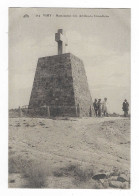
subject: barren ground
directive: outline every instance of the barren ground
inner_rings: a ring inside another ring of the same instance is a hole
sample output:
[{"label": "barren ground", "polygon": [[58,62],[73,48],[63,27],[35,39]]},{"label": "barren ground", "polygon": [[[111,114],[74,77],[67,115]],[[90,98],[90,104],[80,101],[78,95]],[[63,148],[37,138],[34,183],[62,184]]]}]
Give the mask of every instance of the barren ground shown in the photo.
[{"label": "barren ground", "polygon": [[[130,188],[130,119],[119,117],[108,117],[104,118],[81,118],[83,119],[71,118],[48,119],[42,118],[10,118],[9,121],[9,187],[12,188]],[[97,179],[91,179],[95,174]],[[102,177],[97,174],[105,174]]]}]

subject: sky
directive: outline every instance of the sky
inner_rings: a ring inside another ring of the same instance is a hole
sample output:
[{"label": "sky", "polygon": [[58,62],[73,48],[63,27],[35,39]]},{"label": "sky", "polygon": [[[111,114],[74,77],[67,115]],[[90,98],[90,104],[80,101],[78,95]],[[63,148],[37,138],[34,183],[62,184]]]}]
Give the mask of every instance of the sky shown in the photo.
[{"label": "sky", "polygon": [[[122,101],[126,98],[130,105],[130,9],[73,9],[65,8],[67,9],[53,8],[10,8],[9,11],[9,108],[16,108],[24,105],[28,105],[37,64],[38,58],[48,56],[57,55],[57,44],[55,41],[55,34],[60,27],[65,30],[68,43],[67,51],[73,54],[83,60],[88,82],[89,88],[93,99],[98,98],[104,99],[104,97],[108,97],[108,109],[110,113],[116,112],[122,114]],[[26,13],[30,17],[23,17]]]}]

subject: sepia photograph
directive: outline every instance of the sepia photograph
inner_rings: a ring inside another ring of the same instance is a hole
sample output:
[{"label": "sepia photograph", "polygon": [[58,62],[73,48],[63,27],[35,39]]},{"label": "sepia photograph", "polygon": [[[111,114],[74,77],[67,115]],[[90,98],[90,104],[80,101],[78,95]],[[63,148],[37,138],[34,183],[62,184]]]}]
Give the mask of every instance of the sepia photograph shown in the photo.
[{"label": "sepia photograph", "polygon": [[131,132],[130,128],[131,108],[131,26],[131,8],[75,8],[9,7],[9,42],[8,46],[9,54],[8,81],[9,103],[8,108],[9,120],[8,143],[8,188],[53,189],[130,189],[131,180],[131,157],[130,153],[131,149]]}]

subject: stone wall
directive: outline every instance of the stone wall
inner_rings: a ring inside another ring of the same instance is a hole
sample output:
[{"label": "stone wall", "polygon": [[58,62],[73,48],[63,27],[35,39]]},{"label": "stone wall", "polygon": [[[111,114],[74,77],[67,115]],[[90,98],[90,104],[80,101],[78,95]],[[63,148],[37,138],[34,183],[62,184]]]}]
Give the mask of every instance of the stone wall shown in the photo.
[{"label": "stone wall", "polygon": [[91,96],[88,85],[87,80],[87,79],[84,67],[82,60],[81,60],[75,56],[71,54],[71,61],[72,69],[73,85],[75,96],[75,104],[78,105],[79,105],[80,112],[80,116],[90,116],[90,111],[91,112],[93,116],[93,111],[89,109],[93,107],[91,106],[93,105]]},{"label": "stone wall", "polygon": [[80,108],[77,108],[77,105],[81,106],[81,116],[89,116],[89,108],[91,104],[91,98],[88,86],[84,68],[82,61],[73,55],[69,53],[65,53],[65,54],[39,58],[36,71],[32,90],[29,105],[29,109],[42,108],[40,107],[49,106],[51,116],[79,116],[79,112]]}]

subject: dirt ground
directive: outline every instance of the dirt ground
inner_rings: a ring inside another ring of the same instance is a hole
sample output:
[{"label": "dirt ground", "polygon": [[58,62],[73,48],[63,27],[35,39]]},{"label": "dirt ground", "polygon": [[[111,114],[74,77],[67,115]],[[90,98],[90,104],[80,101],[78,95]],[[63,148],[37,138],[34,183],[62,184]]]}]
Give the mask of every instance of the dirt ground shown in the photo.
[{"label": "dirt ground", "polygon": [[56,119],[34,118],[10,118],[9,121],[9,188],[71,188],[75,189],[80,188],[98,189],[115,188],[125,189],[130,188],[130,118],[114,117],[106,117],[104,118],[62,118]]}]

